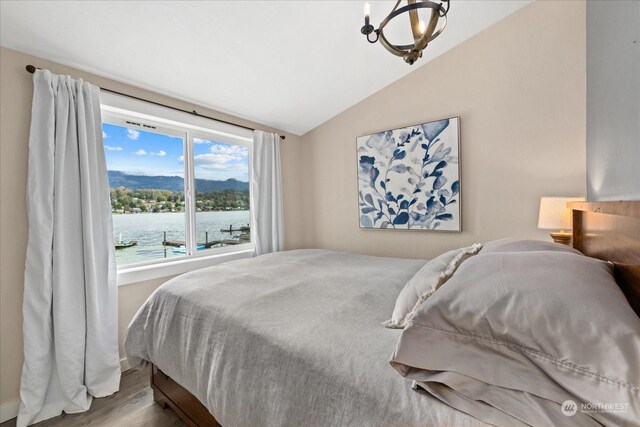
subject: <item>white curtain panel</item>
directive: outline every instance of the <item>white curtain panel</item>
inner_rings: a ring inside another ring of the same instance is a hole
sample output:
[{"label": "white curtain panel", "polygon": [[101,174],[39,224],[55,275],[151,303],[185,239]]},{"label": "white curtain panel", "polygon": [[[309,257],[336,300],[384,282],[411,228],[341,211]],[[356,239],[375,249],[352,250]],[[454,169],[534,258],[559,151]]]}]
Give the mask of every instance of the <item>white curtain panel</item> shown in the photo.
[{"label": "white curtain panel", "polygon": [[254,132],[252,158],[251,187],[251,233],[257,255],[284,250],[284,227],[282,189],[280,158],[280,135],[256,130]]},{"label": "white curtain panel", "polygon": [[116,273],[108,182],[102,138],[99,88],[82,81],[39,70],[34,73],[34,91],[29,145],[27,203],[29,227],[25,274],[23,315],[24,361],[21,383],[21,403],[17,423],[21,427],[58,415],[62,412],[75,413],[87,410],[93,397],[102,397],[115,393],[119,389],[120,369],[118,353]]}]

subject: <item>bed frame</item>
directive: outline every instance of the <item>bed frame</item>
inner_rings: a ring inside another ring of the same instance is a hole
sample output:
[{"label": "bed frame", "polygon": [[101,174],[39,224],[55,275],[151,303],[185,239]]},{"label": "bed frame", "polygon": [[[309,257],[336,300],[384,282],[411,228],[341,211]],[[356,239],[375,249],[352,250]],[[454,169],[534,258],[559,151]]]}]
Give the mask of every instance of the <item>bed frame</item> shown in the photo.
[{"label": "bed frame", "polygon": [[[577,202],[567,204],[573,212],[573,246],[588,256],[612,262],[617,283],[624,293],[633,309],[640,317],[640,201],[622,201],[618,202],[599,202],[595,203]],[[188,391],[161,371],[158,367],[152,364],[151,375],[151,386],[154,396],[154,400],[164,408],[169,407],[191,427],[208,426],[216,427],[221,426],[215,418],[199,400]]]},{"label": "bed frame", "polygon": [[156,366],[151,364],[151,387],[153,391],[154,401],[161,405],[163,409],[169,407],[187,424],[192,427],[206,426],[219,427],[220,425],[215,418],[203,404],[194,396],[184,388],[165,374]]},{"label": "bed frame", "polygon": [[573,215],[573,246],[588,256],[612,262],[614,266],[614,274],[617,282],[635,312],[640,316],[640,201],[617,201],[615,202],[576,202],[568,203]]}]

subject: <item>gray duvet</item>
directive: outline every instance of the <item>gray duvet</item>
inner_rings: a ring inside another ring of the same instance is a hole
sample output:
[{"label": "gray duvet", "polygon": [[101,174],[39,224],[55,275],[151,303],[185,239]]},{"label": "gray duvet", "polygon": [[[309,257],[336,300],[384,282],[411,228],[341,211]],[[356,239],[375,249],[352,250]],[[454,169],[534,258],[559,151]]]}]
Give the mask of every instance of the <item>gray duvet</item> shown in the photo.
[{"label": "gray duvet", "polygon": [[301,250],[265,255],[257,258],[232,262],[182,275],[161,286],[139,310],[128,329],[125,347],[130,364],[138,368],[151,361],[196,396],[223,426],[465,426],[487,425],[425,394],[412,390],[410,381],[400,376],[388,363],[402,331],[384,328],[381,323],[388,318],[400,290],[425,261],[384,258],[318,250]]}]

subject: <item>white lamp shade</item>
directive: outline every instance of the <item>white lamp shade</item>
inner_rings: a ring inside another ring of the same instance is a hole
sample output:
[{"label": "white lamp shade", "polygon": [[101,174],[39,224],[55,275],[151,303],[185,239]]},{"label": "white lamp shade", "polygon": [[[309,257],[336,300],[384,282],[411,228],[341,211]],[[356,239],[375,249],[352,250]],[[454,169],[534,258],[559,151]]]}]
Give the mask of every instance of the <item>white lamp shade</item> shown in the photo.
[{"label": "white lamp shade", "polygon": [[570,209],[566,206],[568,202],[584,201],[584,197],[541,197],[540,204],[538,227],[539,229],[560,230],[567,230],[571,229],[571,214]]}]

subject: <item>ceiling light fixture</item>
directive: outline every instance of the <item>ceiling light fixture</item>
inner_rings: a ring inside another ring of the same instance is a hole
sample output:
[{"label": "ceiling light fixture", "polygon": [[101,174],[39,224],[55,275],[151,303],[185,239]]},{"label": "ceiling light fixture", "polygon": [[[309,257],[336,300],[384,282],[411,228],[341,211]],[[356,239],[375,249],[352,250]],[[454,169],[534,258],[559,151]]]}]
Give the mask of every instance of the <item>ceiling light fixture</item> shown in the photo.
[{"label": "ceiling light fixture", "polygon": [[[449,0],[443,0],[439,3],[427,0],[407,0],[407,6],[399,7],[402,0],[398,0],[395,6],[386,18],[382,21],[377,30],[370,23],[370,6],[367,2],[364,7],[365,23],[360,32],[365,35],[370,43],[375,43],[379,40],[382,45],[390,52],[395,55],[402,57],[408,64],[412,65],[418,58],[422,57],[422,51],[426,48],[429,43],[442,33],[447,23],[447,14],[449,10]],[[409,17],[414,43],[406,45],[395,45],[389,42],[384,33],[385,26],[394,18],[406,12],[409,12]],[[428,24],[420,19],[418,11],[425,8],[431,10],[431,15]],[[375,39],[369,38],[372,33],[376,35]],[[438,21],[443,18],[439,27],[438,26]]]}]

